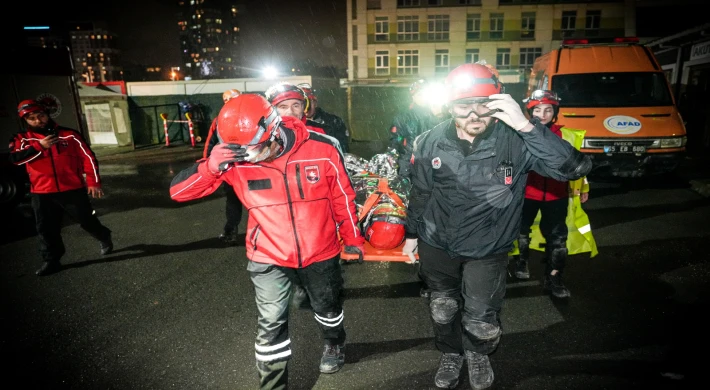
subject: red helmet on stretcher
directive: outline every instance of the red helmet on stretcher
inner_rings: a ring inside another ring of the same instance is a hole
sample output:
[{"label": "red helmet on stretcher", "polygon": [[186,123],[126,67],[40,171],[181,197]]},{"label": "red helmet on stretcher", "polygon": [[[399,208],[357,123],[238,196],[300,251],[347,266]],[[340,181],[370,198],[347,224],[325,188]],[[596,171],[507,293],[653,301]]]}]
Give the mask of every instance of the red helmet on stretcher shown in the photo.
[{"label": "red helmet on stretcher", "polygon": [[402,207],[389,203],[382,203],[374,207],[371,214],[365,223],[364,230],[364,234],[365,238],[374,249],[393,249],[400,245],[404,240],[405,234],[406,210]]}]

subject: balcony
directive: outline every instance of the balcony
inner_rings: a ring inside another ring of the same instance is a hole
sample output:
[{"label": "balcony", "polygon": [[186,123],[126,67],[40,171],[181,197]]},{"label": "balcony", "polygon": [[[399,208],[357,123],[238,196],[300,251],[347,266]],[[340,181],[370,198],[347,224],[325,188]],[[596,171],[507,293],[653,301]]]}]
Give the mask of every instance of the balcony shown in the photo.
[{"label": "balcony", "polygon": [[583,29],[571,30],[553,30],[552,39],[556,40],[597,37],[602,38],[617,37],[621,37],[625,36],[625,30],[622,28],[616,28],[614,29],[599,29],[587,30]]},{"label": "balcony", "polygon": [[[483,31],[474,33],[468,32],[466,42],[476,42],[499,41],[535,41],[535,30],[508,30],[506,31]],[[479,38],[475,38],[475,34],[479,34]]]}]

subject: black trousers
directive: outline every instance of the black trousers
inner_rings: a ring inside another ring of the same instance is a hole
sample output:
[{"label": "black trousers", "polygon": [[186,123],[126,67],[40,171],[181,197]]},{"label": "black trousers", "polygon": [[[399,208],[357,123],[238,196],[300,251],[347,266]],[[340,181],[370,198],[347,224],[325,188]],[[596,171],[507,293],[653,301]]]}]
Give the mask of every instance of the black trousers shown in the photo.
[{"label": "black trousers", "polygon": [[46,262],[59,262],[65,251],[65,247],[61,235],[62,224],[64,213],[68,214],[72,219],[79,223],[82,228],[99,241],[103,242],[109,240],[111,231],[101,223],[93,213],[93,209],[90,203],[86,188],[75,190],[45,194],[32,194],[31,203],[34,212],[39,243],[39,250],[42,260]]},{"label": "black trousers", "polygon": [[438,350],[445,353],[462,353],[466,350],[489,355],[496,349],[502,333],[500,314],[506,290],[507,260],[507,252],[480,259],[461,257],[451,257],[446,251],[432,247],[420,239],[418,249],[420,264],[420,276],[431,290],[430,309],[435,337],[435,344]]},{"label": "black trousers", "polygon": [[230,233],[237,231],[242,215],[242,205],[236,194],[231,186],[225,183],[224,182],[223,187],[226,197],[226,205],[225,210],[226,222],[224,228],[224,233]]},{"label": "black trousers", "polygon": [[542,235],[545,239],[547,246],[558,246],[565,247],[568,234],[568,229],[566,223],[566,219],[568,208],[568,198],[564,198],[551,201],[538,201],[525,198],[523,206],[520,230],[520,234],[524,236],[529,236],[531,232],[531,228],[539,210],[541,214],[541,218],[539,227]]}]

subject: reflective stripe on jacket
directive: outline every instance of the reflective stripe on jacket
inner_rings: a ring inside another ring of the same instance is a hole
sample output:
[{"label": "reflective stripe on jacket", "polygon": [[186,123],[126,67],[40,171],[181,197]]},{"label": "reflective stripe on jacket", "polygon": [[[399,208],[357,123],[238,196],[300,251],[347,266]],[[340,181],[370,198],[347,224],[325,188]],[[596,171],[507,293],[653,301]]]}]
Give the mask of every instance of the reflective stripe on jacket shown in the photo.
[{"label": "reflective stripe on jacket", "polygon": [[88,186],[100,186],[100,180],[98,162],[93,152],[78,131],[72,129],[56,125],[54,131],[58,138],[58,142],[47,150],[43,148],[39,142],[48,134],[29,130],[16,134],[9,145],[11,150],[10,161],[16,165],[25,165],[30,180],[32,193],[53,193],[73,190]]}]

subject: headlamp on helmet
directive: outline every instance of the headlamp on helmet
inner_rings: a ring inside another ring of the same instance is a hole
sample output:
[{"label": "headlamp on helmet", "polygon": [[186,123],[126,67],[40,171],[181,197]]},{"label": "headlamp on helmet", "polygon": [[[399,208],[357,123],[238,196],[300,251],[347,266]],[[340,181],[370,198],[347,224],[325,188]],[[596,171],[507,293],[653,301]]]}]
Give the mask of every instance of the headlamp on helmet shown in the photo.
[{"label": "headlamp on helmet", "polygon": [[550,104],[554,106],[559,106],[561,100],[555,92],[548,90],[543,90],[539,89],[533,91],[528,98],[523,99],[527,109],[531,109],[540,104]]}]

